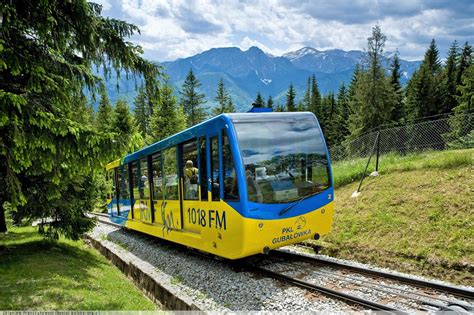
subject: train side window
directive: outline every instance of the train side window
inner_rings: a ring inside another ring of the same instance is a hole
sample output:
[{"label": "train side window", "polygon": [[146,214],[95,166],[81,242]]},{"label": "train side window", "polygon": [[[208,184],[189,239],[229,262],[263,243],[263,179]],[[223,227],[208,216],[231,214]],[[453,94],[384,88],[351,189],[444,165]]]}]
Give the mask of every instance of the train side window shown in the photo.
[{"label": "train side window", "polygon": [[193,140],[182,145],[182,161],[180,165],[183,170],[183,177],[184,199],[189,200],[198,200],[198,186],[199,174],[197,152],[197,140],[193,138]]},{"label": "train side window", "polygon": [[139,174],[137,178],[138,180],[139,199],[148,199],[149,197],[149,184],[148,175],[149,177],[148,170],[148,161],[146,157],[141,159],[140,158],[140,163]]},{"label": "train side window", "polygon": [[215,136],[210,139],[211,161],[211,178],[212,196],[212,200],[215,201],[219,201],[220,199],[219,176],[219,167],[218,144],[218,136]]},{"label": "train side window", "polygon": [[139,197],[139,192],[138,194],[139,186],[139,178],[138,165],[137,161],[135,161],[131,163],[131,176],[132,190],[132,195],[134,199],[138,199]]},{"label": "train side window", "polygon": [[200,172],[199,177],[200,182],[201,200],[203,201],[207,201],[208,199],[208,187],[207,166],[206,140],[205,137],[203,137],[199,139],[199,171]]},{"label": "train side window", "polygon": [[239,194],[236,175],[234,162],[230,145],[229,140],[227,134],[224,129],[222,140],[223,167],[224,187],[224,200],[233,201],[239,201]]},{"label": "train side window", "polygon": [[139,211],[140,207],[139,204],[135,204],[135,201],[140,198],[139,195],[139,172],[138,168],[139,166],[138,161],[133,161],[130,165],[130,169],[131,175],[130,177],[132,190],[131,193],[131,208],[133,209],[132,214],[132,218],[136,218],[137,217],[137,213],[136,213],[138,210],[138,218],[139,216]]},{"label": "train side window", "polygon": [[165,199],[170,200],[178,200],[178,181],[177,164],[176,147],[172,147],[164,150],[164,195]]},{"label": "train side window", "polygon": [[130,194],[129,186],[128,165],[122,165],[119,169],[119,176],[118,182],[119,188],[119,214],[122,215],[126,215],[125,211],[129,210]]},{"label": "train side window", "polygon": [[163,181],[162,170],[163,172],[162,166],[161,153],[157,153],[152,156],[152,165],[153,193],[153,200],[163,200]]}]

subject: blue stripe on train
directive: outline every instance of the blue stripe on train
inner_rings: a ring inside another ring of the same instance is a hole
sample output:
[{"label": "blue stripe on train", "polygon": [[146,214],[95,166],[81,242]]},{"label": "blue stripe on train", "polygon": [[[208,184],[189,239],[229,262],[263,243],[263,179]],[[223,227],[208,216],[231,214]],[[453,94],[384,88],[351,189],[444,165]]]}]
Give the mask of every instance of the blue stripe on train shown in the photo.
[{"label": "blue stripe on train", "polygon": [[[283,204],[263,204],[248,201],[248,209],[245,217],[263,220],[272,220],[281,219],[298,216],[315,210],[323,207],[334,200],[334,189],[331,187],[316,195],[303,200],[301,202],[297,201]],[[289,210],[281,215],[278,213],[288,207],[292,207]],[[235,209],[234,203],[230,202],[228,203]]]}]

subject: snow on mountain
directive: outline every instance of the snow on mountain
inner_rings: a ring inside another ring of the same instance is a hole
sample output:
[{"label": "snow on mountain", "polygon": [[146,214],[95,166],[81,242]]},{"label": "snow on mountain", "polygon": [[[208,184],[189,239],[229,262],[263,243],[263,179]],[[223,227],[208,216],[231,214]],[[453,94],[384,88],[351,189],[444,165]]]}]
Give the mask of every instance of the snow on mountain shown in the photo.
[{"label": "snow on mountain", "polygon": [[[203,85],[199,88],[206,96],[207,102],[206,106],[211,108],[216,105],[214,100],[218,82],[222,79],[238,110],[243,111],[249,108],[258,91],[266,100],[271,94],[276,104],[285,102],[285,94],[291,82],[297,91],[297,100],[301,98],[305,89],[308,76],[315,74],[320,90],[323,95],[332,91],[336,93],[341,83],[349,84],[354,69],[357,63],[363,63],[367,55],[364,51],[356,50],[346,51],[339,49],[334,49],[321,51],[311,47],[304,47],[298,50],[287,53],[281,56],[274,56],[263,51],[257,47],[252,47],[244,51],[236,47],[227,47],[223,48],[213,48],[193,56],[178,59],[174,61],[161,63],[170,81],[175,87],[176,95],[191,68]],[[400,60],[402,77],[402,83],[405,83],[419,66],[421,62]],[[116,84],[110,84],[111,88],[107,88],[112,102],[121,97],[125,97],[131,104],[137,92],[128,90],[125,96],[116,90]],[[386,52],[382,61],[385,68],[389,67],[391,60],[392,53]],[[132,82],[120,82],[119,86],[133,86]],[[124,77],[121,81],[128,80]]]}]

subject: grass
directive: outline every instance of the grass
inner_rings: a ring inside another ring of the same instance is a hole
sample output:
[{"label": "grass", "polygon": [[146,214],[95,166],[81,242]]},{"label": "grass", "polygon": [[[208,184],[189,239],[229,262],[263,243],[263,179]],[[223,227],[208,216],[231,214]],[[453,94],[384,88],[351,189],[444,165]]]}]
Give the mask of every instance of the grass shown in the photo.
[{"label": "grass", "polygon": [[[369,177],[365,179],[360,195],[356,198],[351,198],[351,194],[357,189],[358,182],[338,186],[335,193],[335,211],[333,231],[322,239],[323,253],[343,258],[355,259],[408,272],[412,272],[474,286],[474,250],[473,171],[473,163],[474,149],[454,151],[435,152],[399,157],[393,156],[383,157],[379,177]],[[353,176],[348,163],[334,164],[334,172],[336,180],[347,181]]]},{"label": "grass", "polygon": [[[431,152],[427,151],[419,153],[413,153],[402,156],[395,154],[382,155],[379,160],[379,172],[383,174],[387,174],[395,172],[401,172],[425,169],[443,169],[456,168],[462,166],[468,166],[473,164],[474,149],[469,149],[465,150],[433,151]],[[332,163],[335,188],[346,185],[353,182],[359,182],[364,171],[368,158],[369,157],[350,160]],[[373,156],[368,169],[368,173],[375,169],[375,156]]]},{"label": "grass", "polygon": [[6,234],[0,234],[0,273],[1,277],[0,288],[0,310],[156,310],[155,304],[147,298],[116,268],[94,250],[85,245],[82,241],[73,241],[62,239],[57,242],[45,241],[33,227],[14,227]]}]

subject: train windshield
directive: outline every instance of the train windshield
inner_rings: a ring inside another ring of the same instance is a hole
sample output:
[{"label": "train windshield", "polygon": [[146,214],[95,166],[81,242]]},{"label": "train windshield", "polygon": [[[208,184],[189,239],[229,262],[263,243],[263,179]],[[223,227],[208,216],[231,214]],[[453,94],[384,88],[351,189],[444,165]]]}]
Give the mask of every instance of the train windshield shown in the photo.
[{"label": "train windshield", "polygon": [[308,196],[316,194],[330,187],[330,175],[325,146],[322,135],[316,121],[312,115],[305,113],[299,113],[293,115],[271,114],[267,117],[252,115],[245,117],[241,115],[235,115],[233,119],[244,164],[246,177],[249,201],[261,203],[285,203],[295,201]]}]

